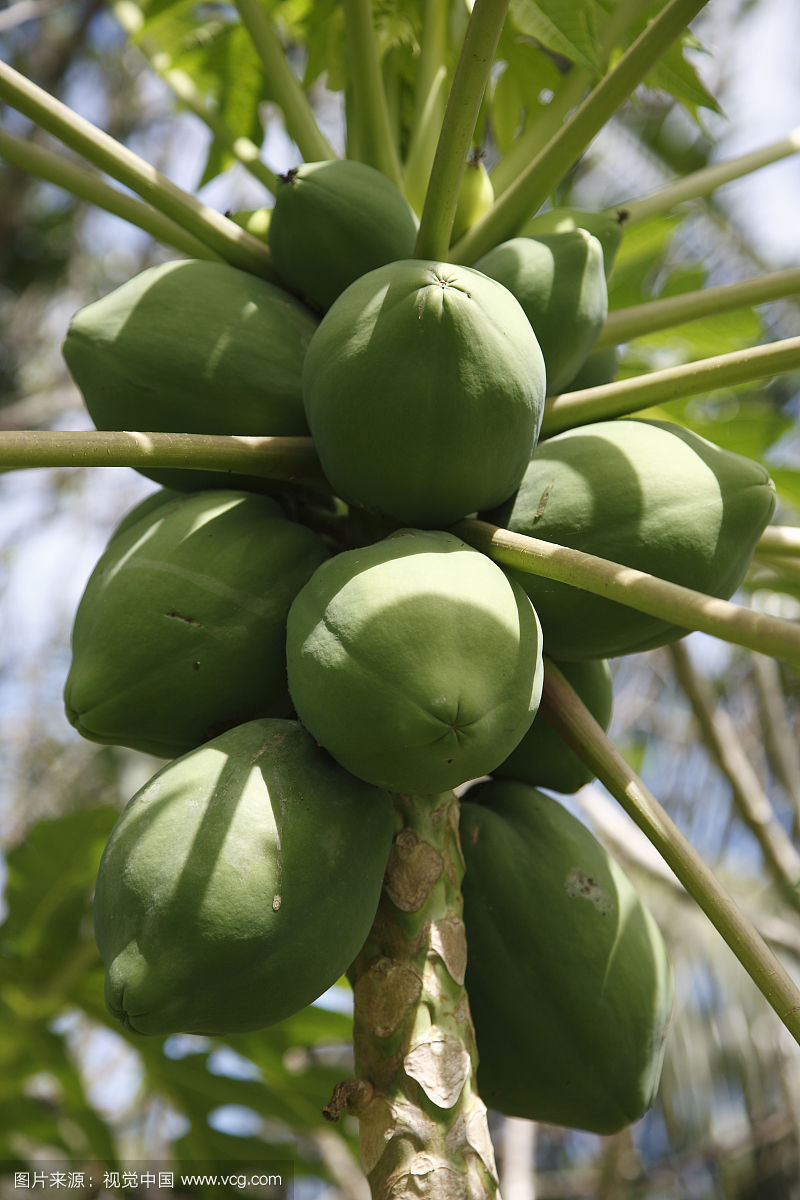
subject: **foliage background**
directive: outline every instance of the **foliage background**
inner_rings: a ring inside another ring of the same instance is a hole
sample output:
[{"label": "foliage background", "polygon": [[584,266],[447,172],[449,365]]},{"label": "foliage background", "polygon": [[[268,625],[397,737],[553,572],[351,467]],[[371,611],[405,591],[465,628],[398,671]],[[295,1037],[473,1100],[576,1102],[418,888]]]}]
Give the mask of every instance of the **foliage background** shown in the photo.
[{"label": "foliage background", "polygon": [[[68,726],[61,705],[72,617],[82,588],[116,521],[154,486],[128,469],[17,472],[0,479],[0,813],[4,894],[0,935],[0,1160],[23,1164],[40,1157],[121,1162],[145,1158],[295,1160],[299,1196],[365,1196],[356,1161],[354,1126],[327,1126],[320,1114],[334,1084],[350,1072],[348,996],[344,987],[275,1029],[222,1041],[187,1037],[132,1041],[108,1020],[102,1002],[102,975],[91,935],[89,899],[100,850],[120,807],[160,763],[135,752],[84,744]],[[800,1056],[728,950],[600,787],[590,786],[573,806],[611,846],[645,893],[675,956],[678,997],[659,1102],[633,1129],[609,1139],[493,1118],[505,1200],[541,1197],[787,1198],[800,1196]],[[690,50],[604,130],[556,200],[597,209],[650,191],[671,177],[785,135],[796,118],[800,88],[793,51],[800,33],[800,11],[786,0],[713,0],[694,27],[702,50]],[[75,309],[169,254],[132,228],[0,163],[0,428],[89,428],[58,350]],[[171,91],[127,42],[109,6],[94,0],[18,0],[0,13],[0,55],[221,211],[263,204],[267,195],[240,167],[229,168],[200,121],[177,108]],[[800,971],[797,888],[777,885],[730,781],[699,734],[669,650],[616,661],[613,738],[797,975]],[[612,280],[613,307],[798,263],[799,162],[791,158],[723,189],[713,200],[630,230]],[[800,819],[797,675],[770,661],[693,634],[686,642],[696,671],[710,686],[718,721],[752,767],[751,793],[767,803],[765,824],[776,822],[794,838]],[[742,388],[671,406],[671,415],[771,466],[781,487],[780,521],[798,523],[797,378],[783,377],[760,388]],[[621,367],[627,374],[796,333],[798,307],[789,301],[698,322],[628,344]],[[260,142],[274,170],[294,165],[297,155],[267,106],[248,110],[236,90],[224,98],[227,113]],[[524,64],[496,79],[494,124],[487,129],[487,163],[510,138]],[[796,617],[796,585],[765,576],[738,599]],[[408,52],[403,5],[379,5],[387,50],[404,63]],[[327,133],[341,150],[341,101],[317,77],[312,94]],[[278,7],[289,24],[326,16],[335,6],[285,1]],[[312,41],[310,59],[290,50],[297,69],[310,71],[333,35]],[[8,110],[5,128],[24,135],[28,123]]]}]

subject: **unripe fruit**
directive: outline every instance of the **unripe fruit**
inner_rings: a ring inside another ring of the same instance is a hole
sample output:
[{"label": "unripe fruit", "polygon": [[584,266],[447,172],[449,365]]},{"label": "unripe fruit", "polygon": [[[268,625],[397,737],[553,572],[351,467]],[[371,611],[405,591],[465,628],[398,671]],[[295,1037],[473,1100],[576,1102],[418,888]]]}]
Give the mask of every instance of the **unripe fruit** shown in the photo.
[{"label": "unripe fruit", "polygon": [[536,615],[525,594],[488,558],[448,533],[405,530],[373,545],[340,554],[318,569],[293,602],[287,625],[287,661],[290,691],[298,717],[330,754],[355,775],[398,793],[435,794],[492,770],[522,738],[538,707],[542,684],[540,632]]},{"label": "unripe fruit", "polygon": [[545,361],[548,392],[553,395],[562,390],[583,364],[604,325],[609,307],[602,249],[598,240],[581,228],[537,237],[519,237],[498,245],[477,261],[476,268],[502,283],[519,301],[535,333]]},{"label": "unripe fruit", "polygon": [[68,718],[81,734],[93,741],[121,745],[164,757],[180,755],[231,726],[261,716],[286,716],[291,712],[285,666],[285,620],[292,600],[327,554],[321,540],[310,529],[286,519],[272,499],[252,493],[216,490],[188,495],[165,491],[147,499],[122,522],[93,571],[76,613],[72,637],[72,661],[64,693]]},{"label": "unripe fruit", "polygon": [[660,1075],[666,1030],[672,1007],[672,975],[668,955],[658,928],[626,876],[587,829],[558,802],[523,784],[494,780],[469,789],[462,799],[460,827],[466,870],[463,884],[465,924],[469,948],[466,981],[479,1055],[478,1085],[485,1104],[505,1114],[607,1134],[617,1131],[638,1118],[653,1101]]},{"label": "unripe fruit", "polygon": [[[514,499],[487,517],[494,523],[517,532],[589,553],[719,598],[728,599],[743,580],[759,538],[770,519],[775,505],[775,488],[762,464],[714,445],[680,425],[651,420],[618,419],[578,427],[542,442]],[[539,614],[549,655],[558,660],[608,657],[648,649],[671,642],[686,632],[674,624],[575,587],[511,569],[509,573],[526,589]]]},{"label": "unripe fruit", "polygon": [[538,237],[544,234],[564,232],[582,228],[594,236],[600,241],[603,251],[606,277],[610,274],[624,234],[624,215],[604,211],[591,212],[570,207],[556,207],[539,213],[529,220],[523,227],[520,235]]},{"label": "unripe fruit", "polygon": [[95,895],[95,934],[106,967],[105,1002],[127,1029],[140,1034],[198,1033],[223,1034],[263,1028],[299,1011],[337,981],[361,948],[374,918],[395,824],[390,796],[347,775],[295,721],[265,720],[244,723],[163,768],[128,803],[112,832],[100,864]]},{"label": "unripe fruit", "polygon": [[[63,355],[97,429],[277,436],[308,435],[302,400],[302,364],[318,319],[294,297],[262,279],[222,263],[182,259],[148,269],[99,300],[81,309],[72,319],[63,348]],[[142,469],[141,474],[181,491],[209,487],[243,487],[264,491],[265,480],[213,471]]]},{"label": "unripe fruit", "polygon": [[[565,741],[543,715],[539,714],[519,744],[505,760],[492,772],[493,776],[515,780],[536,787],[543,787],[562,793],[573,793],[593,779],[594,773]],[[607,662],[602,659],[555,663],[603,730],[607,729],[611,718],[613,695],[611,674]]]},{"label": "unripe fruit", "polygon": [[417,217],[401,192],[378,169],[354,160],[334,160],[303,164],[279,178],[269,231],[269,242],[275,268],[287,287],[317,309],[325,311],[345,288],[363,274],[389,262],[412,255],[418,228]]},{"label": "unripe fruit", "polygon": [[494,191],[490,176],[481,157],[474,157],[467,162],[462,179],[455,214],[451,238],[452,244],[459,239],[488,212],[494,202]]},{"label": "unripe fruit", "polygon": [[365,275],[349,287],[326,314],[310,344],[303,372],[303,388],[308,421],[324,471],[337,494],[407,525],[441,527],[480,508],[502,502],[517,488],[535,446],[543,410],[545,386],[544,364],[535,336],[517,300],[497,282],[470,268],[417,260],[396,262]]}]

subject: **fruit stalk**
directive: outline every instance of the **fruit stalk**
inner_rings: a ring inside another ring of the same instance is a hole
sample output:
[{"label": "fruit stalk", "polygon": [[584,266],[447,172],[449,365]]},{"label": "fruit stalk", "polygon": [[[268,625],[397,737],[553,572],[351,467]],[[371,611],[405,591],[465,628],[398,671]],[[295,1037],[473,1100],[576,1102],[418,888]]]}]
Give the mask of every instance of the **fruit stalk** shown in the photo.
[{"label": "fruit stalk", "polygon": [[510,0],[476,0],[471,14],[446,107],[422,214],[415,253],[417,257],[449,261],[448,251],[459,191],[483,96]]},{"label": "fruit stalk", "polygon": [[699,395],[717,389],[755,381],[800,367],[800,337],[792,337],[688,363],[594,387],[565,393],[548,399],[541,430],[542,437],[551,436],[577,426],[626,414],[684,397]]},{"label": "fruit stalk", "polygon": [[800,664],[800,626],[793,622],[769,616],[656,577],[645,572],[558,544],[512,532],[473,518],[466,518],[454,524],[449,530],[502,565],[562,582],[611,599],[689,630],[698,630],[777,658]]},{"label": "fruit stalk", "polygon": [[633,91],[654,64],[704,6],[707,0],[669,0],[638,37],[565,122],[554,136],[504,193],[486,216],[469,230],[451,250],[451,262],[472,264],[496,244],[514,235],[527,218],[536,212],[604,125]]},{"label": "fruit stalk", "polygon": [[175,249],[190,257],[222,262],[221,256],[183,229],[180,225],[139,199],[117,190],[98,175],[41,146],[0,129],[0,157],[8,163],[140,228],[164,245]]},{"label": "fruit stalk", "polygon": [[362,1164],[375,1200],[401,1196],[492,1198],[498,1195],[497,1174],[485,1107],[477,1092],[475,1037],[465,989],[466,941],[462,915],[461,883],[464,869],[458,831],[459,801],[451,791],[430,797],[396,796],[396,809],[403,826],[394,839],[377,916],[368,940],[349,972],[354,991],[356,1079],[339,1086],[327,1114],[334,1118],[346,1106],[359,1117]]},{"label": "fruit stalk", "polygon": [[179,187],[150,164],[6,64],[0,61],[0,98],[99,168],[132,190],[171,220],[177,223],[232,265],[269,279],[276,279],[271,256],[265,244]]},{"label": "fruit stalk", "polygon": [[353,119],[357,124],[356,142],[361,160],[383,172],[399,188],[402,184],[402,173],[399,156],[393,133],[384,83],[371,3],[367,0],[344,0],[343,5],[350,86],[354,97]]}]

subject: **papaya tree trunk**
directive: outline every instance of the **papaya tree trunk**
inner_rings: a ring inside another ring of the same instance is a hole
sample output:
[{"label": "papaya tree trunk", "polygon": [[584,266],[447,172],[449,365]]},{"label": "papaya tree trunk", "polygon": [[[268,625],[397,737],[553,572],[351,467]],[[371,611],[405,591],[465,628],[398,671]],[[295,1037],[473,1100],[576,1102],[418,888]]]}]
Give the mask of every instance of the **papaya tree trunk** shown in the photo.
[{"label": "papaya tree trunk", "polygon": [[425,1197],[435,1200],[481,1200],[498,1197],[497,1174],[486,1109],[477,1092],[475,1037],[464,983],[466,949],[461,890],[464,867],[458,832],[459,801],[453,792],[430,797],[397,796],[396,803],[402,827],[394,839],[377,916],[370,936],[349,973],[354,992],[356,1079],[344,1085],[332,1102],[331,1116],[346,1106],[359,1117],[362,1165],[371,1185],[373,1200]]}]

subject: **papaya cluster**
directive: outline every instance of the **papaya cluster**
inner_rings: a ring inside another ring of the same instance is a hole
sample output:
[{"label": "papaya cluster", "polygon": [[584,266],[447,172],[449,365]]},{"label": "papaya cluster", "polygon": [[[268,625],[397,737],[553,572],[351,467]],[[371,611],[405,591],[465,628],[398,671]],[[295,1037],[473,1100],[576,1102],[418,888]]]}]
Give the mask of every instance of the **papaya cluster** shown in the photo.
[{"label": "papaya cluster", "polygon": [[[88,583],[75,619],[65,700],[68,719],[85,738],[144,751],[169,760],[125,808],[102,858],[96,890],[96,936],[106,967],[106,1002],[137,1033],[226,1033],[264,1027],[319,997],[353,962],[373,922],[395,826],[394,794],[431,797],[472,782],[461,807],[469,991],[480,1057],[479,1083],[487,1101],[501,1112],[604,1132],[621,1128],[647,1109],[657,1086],[671,1001],[670,963],[658,929],[628,880],[564,804],[539,789],[568,795],[592,778],[582,761],[538,714],[546,656],[557,663],[603,728],[612,716],[611,657],[666,643],[683,631],[605,599],[501,566],[454,535],[449,526],[471,514],[728,598],[740,584],[775,499],[763,468],[664,421],[619,419],[580,427],[538,443],[546,394],[578,386],[615,366],[591,354],[609,308],[606,279],[621,235],[615,222],[565,209],[543,214],[471,267],[416,259],[417,216],[393,183],[363,163],[307,163],[281,178],[272,212],[238,218],[268,239],[280,283],[270,283],[221,263],[185,260],[153,267],[74,315],[64,345],[65,360],[99,429],[312,436],[327,486],[189,469],[146,472],[159,487],[118,526]],[[466,228],[492,200],[486,172],[473,163],[456,219]]]}]

